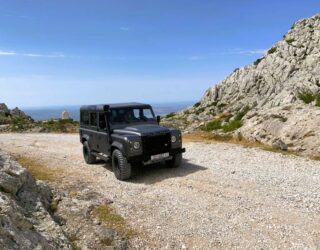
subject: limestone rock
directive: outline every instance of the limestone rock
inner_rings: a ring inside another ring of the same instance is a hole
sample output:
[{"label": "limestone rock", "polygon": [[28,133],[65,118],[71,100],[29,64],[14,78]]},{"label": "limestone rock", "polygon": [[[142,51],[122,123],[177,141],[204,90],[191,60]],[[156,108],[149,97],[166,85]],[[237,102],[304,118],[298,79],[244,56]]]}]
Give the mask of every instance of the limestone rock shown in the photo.
[{"label": "limestone rock", "polygon": [[[200,123],[207,123],[214,119],[220,119],[222,113],[231,115],[227,123],[234,120],[245,107],[249,107],[250,111],[245,116],[241,117],[241,128],[235,129],[236,134],[239,130],[245,139],[256,141],[283,148],[288,144],[288,149],[300,151],[308,155],[320,154],[320,133],[318,133],[320,121],[320,13],[309,18],[297,21],[289,31],[284,35],[283,39],[275,44],[260,58],[252,64],[236,70],[223,81],[207,90],[201,100],[195,106],[176,114],[175,119],[183,119],[187,121],[182,129],[188,130],[198,128]],[[311,93],[314,97],[315,101],[306,103],[299,97],[301,93]]]},{"label": "limestone rock", "polygon": [[10,157],[0,150],[0,220],[1,224],[0,231],[0,249],[72,249],[71,244],[64,234],[62,230],[52,217],[49,209],[52,198],[52,193],[49,187],[42,182],[37,181],[30,175],[28,171],[20,166],[17,162],[13,161]]}]

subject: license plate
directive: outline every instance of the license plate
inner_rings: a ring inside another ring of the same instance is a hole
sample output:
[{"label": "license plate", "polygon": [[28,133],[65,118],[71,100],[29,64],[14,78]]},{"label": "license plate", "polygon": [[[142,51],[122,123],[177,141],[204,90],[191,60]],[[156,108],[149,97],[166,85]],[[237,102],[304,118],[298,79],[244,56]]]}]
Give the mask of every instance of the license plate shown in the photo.
[{"label": "license plate", "polygon": [[162,153],[164,154],[160,154],[151,156],[151,160],[153,161],[154,160],[158,160],[162,159],[167,158],[169,157],[169,153]]}]

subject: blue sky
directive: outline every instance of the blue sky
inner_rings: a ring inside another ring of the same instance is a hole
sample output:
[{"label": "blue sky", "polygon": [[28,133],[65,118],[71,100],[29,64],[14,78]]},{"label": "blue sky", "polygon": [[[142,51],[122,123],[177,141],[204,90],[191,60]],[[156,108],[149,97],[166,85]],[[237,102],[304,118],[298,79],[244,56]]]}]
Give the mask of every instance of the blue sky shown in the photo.
[{"label": "blue sky", "polygon": [[38,0],[0,0],[0,102],[5,102],[10,106],[38,106],[99,103],[106,102],[140,101],[153,103],[198,100],[206,89],[223,79],[236,68],[251,63],[283,36],[296,20],[314,15],[320,10],[320,1],[290,0],[229,0],[225,1],[203,0],[64,0],[47,1]]}]

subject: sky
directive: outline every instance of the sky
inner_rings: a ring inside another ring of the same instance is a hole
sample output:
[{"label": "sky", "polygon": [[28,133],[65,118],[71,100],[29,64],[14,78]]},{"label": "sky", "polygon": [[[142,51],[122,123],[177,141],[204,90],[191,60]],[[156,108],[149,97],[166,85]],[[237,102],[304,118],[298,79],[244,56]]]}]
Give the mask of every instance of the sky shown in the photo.
[{"label": "sky", "polygon": [[10,107],[54,106],[135,101],[157,103],[191,101],[195,101],[202,97],[205,90],[221,81],[236,68],[252,63],[284,35],[296,20],[312,16],[320,11],[320,2],[315,0],[228,0],[224,1],[208,0],[59,0],[52,1],[36,0],[0,0],[0,103],[5,102]]}]

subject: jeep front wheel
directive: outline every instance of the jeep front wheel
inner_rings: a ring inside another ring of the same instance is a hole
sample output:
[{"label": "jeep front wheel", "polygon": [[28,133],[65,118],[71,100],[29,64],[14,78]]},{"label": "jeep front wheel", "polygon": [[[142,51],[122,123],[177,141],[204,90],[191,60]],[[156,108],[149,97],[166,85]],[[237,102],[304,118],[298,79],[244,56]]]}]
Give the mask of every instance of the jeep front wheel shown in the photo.
[{"label": "jeep front wheel", "polygon": [[171,168],[177,168],[181,165],[182,159],[182,154],[180,153],[175,155],[174,155],[171,160],[166,161],[167,166]]},{"label": "jeep front wheel", "polygon": [[83,144],[83,155],[86,163],[89,164],[94,164],[96,161],[96,157],[93,155],[92,155],[89,145],[87,141],[86,140]]},{"label": "jeep front wheel", "polygon": [[130,178],[131,176],[131,164],[127,162],[126,156],[125,158],[119,149],[115,149],[112,154],[112,164],[114,173],[117,179],[121,180],[125,180]]}]

